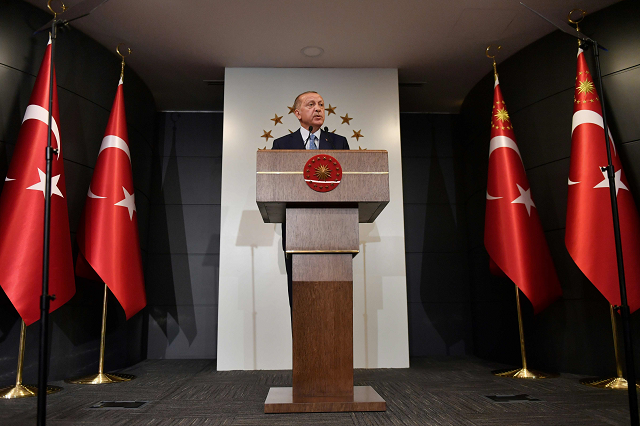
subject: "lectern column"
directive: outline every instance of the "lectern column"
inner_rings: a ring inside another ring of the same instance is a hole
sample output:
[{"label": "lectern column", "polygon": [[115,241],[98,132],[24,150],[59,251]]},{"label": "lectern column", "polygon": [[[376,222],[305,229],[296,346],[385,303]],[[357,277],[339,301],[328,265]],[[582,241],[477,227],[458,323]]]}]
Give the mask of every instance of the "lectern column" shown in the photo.
[{"label": "lectern column", "polygon": [[293,298],[292,321],[293,355],[293,402],[342,401],[352,401],[354,392],[353,381],[353,301],[352,278],[352,254],[293,254],[292,264],[293,274]]}]

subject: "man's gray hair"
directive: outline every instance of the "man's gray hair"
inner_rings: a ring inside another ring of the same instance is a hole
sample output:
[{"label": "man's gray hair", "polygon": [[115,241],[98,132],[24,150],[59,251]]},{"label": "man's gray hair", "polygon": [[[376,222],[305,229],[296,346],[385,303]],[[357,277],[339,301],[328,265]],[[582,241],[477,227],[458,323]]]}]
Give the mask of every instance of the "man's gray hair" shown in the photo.
[{"label": "man's gray hair", "polygon": [[294,102],[293,108],[295,109],[299,109],[300,107],[301,100],[300,99],[303,95],[311,93],[319,94],[315,91],[307,91],[302,93],[297,96]]}]

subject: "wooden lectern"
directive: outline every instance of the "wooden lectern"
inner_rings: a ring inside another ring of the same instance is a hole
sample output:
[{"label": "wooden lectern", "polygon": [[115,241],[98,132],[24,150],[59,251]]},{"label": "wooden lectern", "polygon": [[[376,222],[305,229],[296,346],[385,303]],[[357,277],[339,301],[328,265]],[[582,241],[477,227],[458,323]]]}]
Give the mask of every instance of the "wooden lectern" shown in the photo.
[{"label": "wooden lectern", "polygon": [[[386,402],[369,386],[353,386],[353,282],[352,259],[359,251],[359,222],[372,223],[389,201],[388,151],[360,151],[259,150],[257,154],[257,204],[265,223],[282,223],[286,220],[286,255],[292,257],[292,334],[293,360],[292,387],[271,388],[265,402],[265,413],[364,411],[386,411]],[[319,157],[330,156],[337,160],[335,167],[330,167],[334,176],[341,171],[341,182],[328,192],[318,192],[307,184],[307,162]]]}]

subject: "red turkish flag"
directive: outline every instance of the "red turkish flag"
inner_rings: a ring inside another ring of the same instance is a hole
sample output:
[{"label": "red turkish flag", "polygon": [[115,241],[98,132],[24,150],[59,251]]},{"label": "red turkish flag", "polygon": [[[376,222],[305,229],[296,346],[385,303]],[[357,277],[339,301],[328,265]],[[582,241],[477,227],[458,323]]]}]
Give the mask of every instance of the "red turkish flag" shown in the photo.
[{"label": "red turkish flag", "polygon": [[540,312],[562,294],[560,285],[544,235],[536,207],[532,199],[530,188],[519,149],[516,143],[513,128],[500,89],[498,80],[496,75],[492,116],[492,127],[490,144],[484,242],[491,259],[499,269],[513,281],[532,303],[535,313]]},{"label": "red turkish flag", "polygon": [[[76,273],[90,279],[95,278],[95,272],[114,294],[124,309],[128,320],[146,305],[146,300],[138,231],[130,152],[127,133],[122,80],[120,80],[108,123],[98,156],[77,235],[80,252],[78,258]],[[93,270],[87,270],[84,258]]]},{"label": "red turkish flag", "polygon": [[[46,162],[46,153],[48,130],[50,62],[51,58],[51,42],[49,41],[22,124],[0,198],[0,269],[1,273],[0,284],[26,324],[30,325],[40,318],[40,297],[42,293],[42,280]],[[54,71],[53,90],[51,145],[59,151],[53,155],[52,166],[49,271],[49,294],[55,295],[55,300],[51,301],[50,312],[58,308],[71,299],[75,292],[75,283],[66,195],[62,150],[58,125],[59,116],[56,81]]]},{"label": "red turkish flag", "polygon": [[[565,243],[569,252],[576,264],[612,305],[621,305],[617,263],[608,177],[600,168],[607,166],[607,160],[603,121],[600,100],[584,57],[583,51],[579,48],[578,53],[572,136]],[[634,200],[629,188],[615,144],[610,139],[620,224],[628,303],[631,313],[640,307],[640,223]]]}]

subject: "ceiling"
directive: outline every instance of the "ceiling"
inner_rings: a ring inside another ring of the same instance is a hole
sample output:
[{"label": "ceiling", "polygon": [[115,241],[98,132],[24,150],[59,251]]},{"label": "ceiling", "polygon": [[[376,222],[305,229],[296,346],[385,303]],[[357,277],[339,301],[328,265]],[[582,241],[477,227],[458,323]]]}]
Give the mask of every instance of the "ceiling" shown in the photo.
[{"label": "ceiling", "polygon": [[[485,55],[485,49],[490,43],[503,45],[498,60],[503,60],[537,39],[553,31],[554,27],[519,4],[518,0],[319,0],[314,2],[299,0],[187,0],[179,1],[157,0],[109,0],[90,15],[71,24],[112,51],[119,42],[127,43],[134,52],[126,62],[146,83],[152,92],[159,110],[202,111],[221,111],[223,107],[223,81],[226,67],[287,67],[398,68],[402,111],[458,112],[465,96],[478,80],[491,70],[491,62]],[[611,0],[522,0],[530,7],[551,18],[564,20],[571,9],[579,7],[592,13],[618,1]],[[318,57],[305,57],[300,51],[307,46],[319,46],[325,51]],[[44,0],[26,0],[39,7],[46,8]],[[81,0],[64,0],[67,6],[77,5]]]}]

